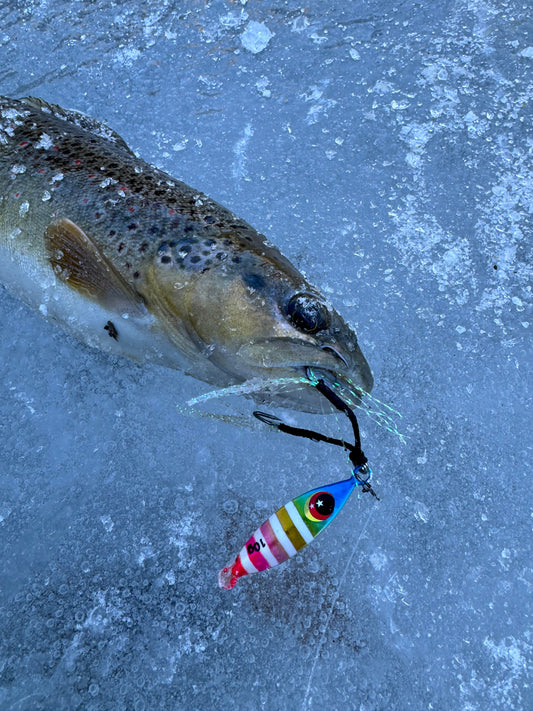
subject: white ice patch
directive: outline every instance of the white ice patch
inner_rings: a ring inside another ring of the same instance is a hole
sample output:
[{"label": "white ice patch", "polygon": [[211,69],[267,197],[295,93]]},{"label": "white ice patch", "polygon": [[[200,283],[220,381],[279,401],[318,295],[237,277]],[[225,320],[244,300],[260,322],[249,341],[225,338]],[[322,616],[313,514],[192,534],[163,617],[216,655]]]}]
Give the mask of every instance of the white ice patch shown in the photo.
[{"label": "white ice patch", "polygon": [[105,188],[118,182],[117,180],[110,177],[106,177],[105,179],[101,181],[100,186],[101,188]]},{"label": "white ice patch", "polygon": [[480,216],[475,227],[477,234],[488,264],[492,263],[497,266],[497,281],[485,288],[479,305],[479,309],[500,308],[507,308],[515,297],[526,303],[531,303],[531,294],[530,285],[533,278],[533,268],[527,254],[528,246],[530,242],[529,216],[533,210],[533,185],[528,155],[512,157],[511,164],[495,176],[490,194],[479,207],[478,211]]},{"label": "white ice patch", "polygon": [[403,210],[389,212],[398,230],[391,240],[398,250],[402,264],[412,272],[420,270],[433,277],[438,285],[439,291],[444,292],[449,300],[460,305],[465,304],[476,285],[472,262],[470,245],[466,237],[456,236],[444,230],[433,216],[419,212],[416,207],[417,199],[412,196],[408,196]]},{"label": "white ice patch", "polygon": [[105,515],[100,517],[100,520],[102,524],[107,532],[111,532],[114,526],[114,523],[109,515]]},{"label": "white ice patch", "polygon": [[382,570],[386,566],[388,562],[387,557],[383,551],[377,548],[373,553],[370,554],[369,559],[371,564],[376,571]]},{"label": "white ice patch", "polygon": [[26,166],[19,164],[17,164],[12,166],[11,171],[14,174],[22,174],[26,172]]},{"label": "white ice patch", "polygon": [[21,217],[25,217],[29,210],[29,202],[27,201],[23,201],[25,202],[22,202],[19,208],[19,216]]},{"label": "white ice patch", "polygon": [[244,48],[254,54],[259,53],[264,50],[273,36],[273,33],[268,28],[265,23],[262,22],[250,21],[241,35],[241,42]]},{"label": "white ice patch", "polygon": [[258,91],[263,97],[267,98],[271,98],[271,90],[268,88],[270,83],[267,77],[263,76],[256,82],[255,85]]},{"label": "white ice patch", "polygon": [[528,661],[531,657],[532,649],[531,645],[522,640],[510,636],[497,643],[489,637],[485,638],[483,645],[492,658],[491,673],[492,684],[490,694],[495,707],[502,704],[502,708],[516,709],[524,708],[523,703],[522,690],[527,689],[528,667]]},{"label": "white ice patch", "polygon": [[415,122],[402,126],[400,133],[401,140],[405,142],[409,149],[405,159],[409,166],[414,169],[418,169],[421,165],[426,146],[433,134],[432,128],[430,124],[421,124]]},{"label": "white ice patch", "polygon": [[233,150],[235,157],[232,168],[233,177],[237,180],[244,180],[247,178],[246,163],[247,159],[246,154],[246,150],[250,139],[253,135],[254,131],[251,124],[246,124],[242,138],[238,140],[234,146]]},{"label": "white ice patch", "polygon": [[40,140],[36,143],[34,147],[38,149],[48,149],[52,147],[53,143],[53,142],[49,135],[45,133],[43,133],[40,138]]},{"label": "white ice patch", "polygon": [[308,19],[305,15],[301,15],[294,19],[291,24],[291,31],[293,32],[300,33],[307,29],[311,25]]},{"label": "white ice patch", "polygon": [[29,115],[29,111],[22,111],[22,112],[12,108],[8,109],[1,109],[0,113],[3,118],[10,120],[20,125],[23,122],[18,120],[19,118],[23,118],[28,115]]},{"label": "white ice patch", "polygon": [[116,52],[114,56],[114,61],[128,67],[132,66],[133,62],[139,59],[141,55],[141,51],[139,49],[132,47],[123,47]]},{"label": "white ice patch", "polygon": [[243,10],[239,14],[231,12],[219,17],[219,21],[222,26],[227,29],[230,29],[238,27],[245,22],[248,18],[248,13]]},{"label": "white ice patch", "polygon": [[304,99],[304,101],[312,104],[307,113],[306,122],[309,126],[317,123],[322,115],[327,116],[327,111],[338,103],[336,100],[324,98],[324,89],[317,86],[311,86],[308,92],[302,93],[299,97]]}]

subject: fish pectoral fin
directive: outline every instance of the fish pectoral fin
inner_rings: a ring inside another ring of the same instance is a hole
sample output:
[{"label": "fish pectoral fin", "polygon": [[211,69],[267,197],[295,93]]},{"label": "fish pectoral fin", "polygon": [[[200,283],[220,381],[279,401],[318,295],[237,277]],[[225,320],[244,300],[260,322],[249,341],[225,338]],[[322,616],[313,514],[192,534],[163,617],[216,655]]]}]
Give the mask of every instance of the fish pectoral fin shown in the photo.
[{"label": "fish pectoral fin", "polygon": [[51,223],[46,230],[44,238],[48,259],[57,278],[73,289],[105,307],[130,314],[140,314],[145,312],[143,299],[123,278],[119,273],[106,259],[85,232],[70,220],[64,218]]}]

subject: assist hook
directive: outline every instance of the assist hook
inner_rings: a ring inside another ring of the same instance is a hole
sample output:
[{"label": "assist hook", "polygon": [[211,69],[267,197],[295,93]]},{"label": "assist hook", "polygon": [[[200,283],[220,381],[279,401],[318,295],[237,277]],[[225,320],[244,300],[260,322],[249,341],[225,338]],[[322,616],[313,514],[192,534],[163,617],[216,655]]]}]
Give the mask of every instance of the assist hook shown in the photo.
[{"label": "assist hook", "polygon": [[310,368],[306,368],[306,375],[309,380],[326,399],[338,410],[346,414],[352,426],[354,437],[354,445],[344,440],[333,438],[315,431],[291,426],[285,423],[279,418],[274,415],[260,411],[254,411],[253,415],[262,422],[291,435],[304,437],[314,441],[327,443],[342,447],[347,451],[350,461],[354,467],[352,474],[365,493],[370,492],[378,501],[379,498],[369,483],[373,472],[368,465],[368,461],[361,448],[360,433],[357,419],[354,412],[325,382],[323,378],[317,379]]}]

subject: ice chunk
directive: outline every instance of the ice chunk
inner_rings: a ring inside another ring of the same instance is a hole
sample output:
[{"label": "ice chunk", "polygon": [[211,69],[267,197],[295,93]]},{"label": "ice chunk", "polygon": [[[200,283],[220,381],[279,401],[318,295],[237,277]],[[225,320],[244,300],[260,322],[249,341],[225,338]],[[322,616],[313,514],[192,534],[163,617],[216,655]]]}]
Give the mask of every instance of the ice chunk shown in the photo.
[{"label": "ice chunk", "polygon": [[241,42],[243,47],[254,54],[259,53],[265,49],[273,35],[264,22],[250,21],[241,36]]}]

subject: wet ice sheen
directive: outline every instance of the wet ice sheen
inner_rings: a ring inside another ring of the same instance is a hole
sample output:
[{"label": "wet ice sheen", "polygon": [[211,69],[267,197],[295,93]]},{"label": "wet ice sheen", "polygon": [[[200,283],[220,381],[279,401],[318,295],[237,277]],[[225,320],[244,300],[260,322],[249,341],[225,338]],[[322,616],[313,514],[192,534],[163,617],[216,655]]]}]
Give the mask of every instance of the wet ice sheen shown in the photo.
[{"label": "wet ice sheen", "polygon": [[[105,357],[75,343],[0,290],[0,621],[0,710],[26,711],[165,709],[353,709],[367,711],[526,709],[533,705],[527,670],[532,658],[527,616],[531,598],[530,476],[531,431],[527,406],[531,352],[531,208],[533,197],[530,150],[531,52],[526,5],[506,0],[432,3],[296,2],[113,3],[12,3],[0,8],[0,94],[36,95],[107,121],[143,156],[238,212],[279,246],[353,323],[375,373],[375,398],[401,412],[402,441],[362,412],[359,424],[381,502],[353,498],[321,538],[285,566],[243,580],[233,593],[218,591],[216,575],[254,528],[278,507],[303,491],[349,476],[345,456],[322,445],[228,423],[250,423],[253,404],[238,393],[197,401],[208,417],[190,417],[182,407],[210,389],[178,373]],[[285,421],[347,437],[344,417],[318,418],[283,411]],[[0,118],[0,141],[14,119]]]}]

